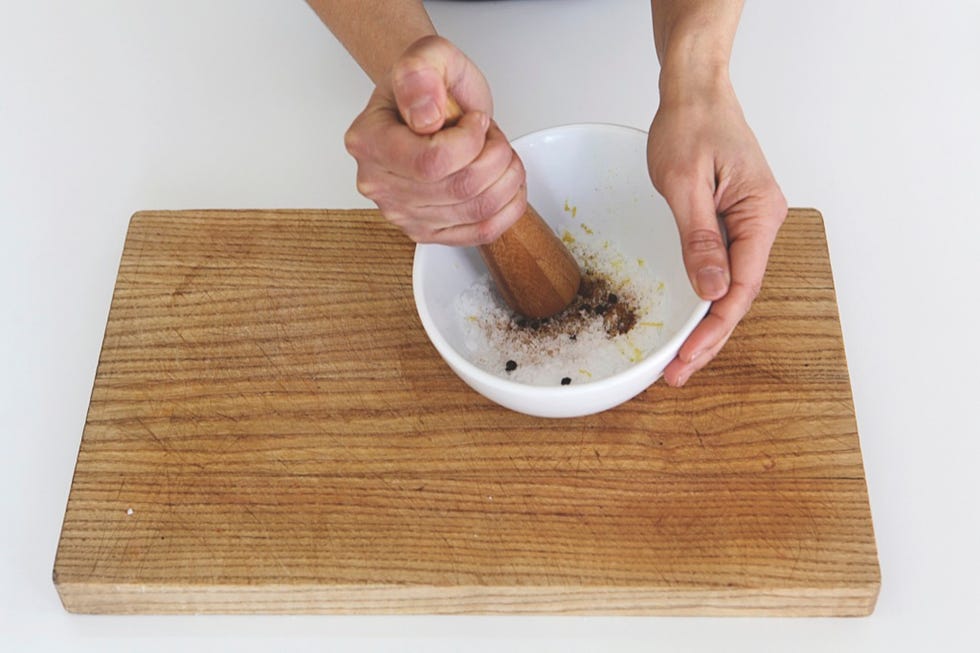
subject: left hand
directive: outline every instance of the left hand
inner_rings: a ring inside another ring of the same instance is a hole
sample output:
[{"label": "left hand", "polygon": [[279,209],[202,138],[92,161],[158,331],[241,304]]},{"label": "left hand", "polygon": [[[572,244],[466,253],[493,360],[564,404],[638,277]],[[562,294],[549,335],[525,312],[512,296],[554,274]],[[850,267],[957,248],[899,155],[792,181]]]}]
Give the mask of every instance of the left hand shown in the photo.
[{"label": "left hand", "polygon": [[[725,344],[761,289],[770,249],[787,212],[787,205],[756,139],[745,120],[732,87],[726,82],[679,93],[664,94],[649,133],[647,153],[650,179],[669,204],[679,228],[685,264],[692,285],[701,298],[714,301],[709,312],[679,350],[678,356],[663,371],[667,384],[680,387],[697,371],[709,363]],[[728,240],[727,248],[719,230],[718,216],[724,221]]]}]

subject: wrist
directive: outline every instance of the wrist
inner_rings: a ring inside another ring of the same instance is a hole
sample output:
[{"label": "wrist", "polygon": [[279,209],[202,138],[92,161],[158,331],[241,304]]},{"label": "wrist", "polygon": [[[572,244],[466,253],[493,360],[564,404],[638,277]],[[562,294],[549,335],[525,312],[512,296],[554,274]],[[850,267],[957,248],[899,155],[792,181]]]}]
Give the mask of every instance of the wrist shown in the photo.
[{"label": "wrist", "polygon": [[736,0],[655,0],[652,4],[657,55],[661,65],[659,84],[661,99],[688,100],[730,92],[729,63],[741,9],[741,2]]},{"label": "wrist", "polygon": [[659,83],[660,103],[683,104],[714,102],[733,94],[727,61],[691,57],[678,60],[666,60],[661,68]]}]

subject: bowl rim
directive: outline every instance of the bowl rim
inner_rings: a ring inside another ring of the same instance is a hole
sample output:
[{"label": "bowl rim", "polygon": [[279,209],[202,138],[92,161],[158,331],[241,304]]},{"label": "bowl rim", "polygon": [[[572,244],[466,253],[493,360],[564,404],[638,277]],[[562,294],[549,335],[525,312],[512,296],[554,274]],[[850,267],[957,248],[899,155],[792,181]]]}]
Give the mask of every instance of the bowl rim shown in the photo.
[{"label": "bowl rim", "polygon": [[[647,354],[642,360],[626,369],[605,378],[566,385],[532,385],[500,377],[479,367],[460,354],[440,332],[425,305],[426,294],[422,281],[424,275],[425,251],[432,248],[449,246],[435,244],[419,243],[415,249],[413,259],[413,292],[417,313],[432,344],[454,370],[463,369],[476,383],[508,391],[520,390],[524,398],[531,399],[552,400],[558,397],[565,400],[594,395],[627,384],[637,382],[648,376],[653,368],[666,366],[671,360],[661,361],[668,354],[673,358],[680,347],[708,312],[712,301],[700,299],[679,328],[664,342]],[[555,126],[529,132],[511,141],[512,147],[524,139],[545,137],[552,132],[580,131],[584,129],[599,128],[615,131],[625,131],[647,135],[646,131],[630,126],[601,122],[580,122]],[[655,382],[662,372],[650,382]]]},{"label": "bowl rim", "polygon": [[640,133],[645,136],[649,133],[648,131],[634,126],[600,121],[592,122],[575,122],[562,124],[535,130],[524,133],[517,137],[510,139],[510,143],[513,147],[525,140],[532,138],[539,138],[547,135],[551,132],[565,132],[601,129],[611,131]]}]

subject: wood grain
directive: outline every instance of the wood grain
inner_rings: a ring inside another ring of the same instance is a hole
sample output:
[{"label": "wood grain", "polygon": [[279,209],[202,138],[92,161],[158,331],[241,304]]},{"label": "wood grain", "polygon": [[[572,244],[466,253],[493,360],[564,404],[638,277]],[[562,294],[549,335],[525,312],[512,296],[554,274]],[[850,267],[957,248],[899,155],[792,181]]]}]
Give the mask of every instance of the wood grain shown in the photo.
[{"label": "wood grain", "polygon": [[371,211],[151,212],[134,215],[126,241],[55,563],[55,583],[67,610],[100,613],[260,612],[265,613],[515,613],[861,615],[873,610],[879,587],[877,553],[822,221],[817,211],[793,209],[775,246],[764,291],[719,358],[680,391],[658,383],[632,401],[606,413],[570,420],[546,420],[508,412],[477,395],[454,376],[428,342],[415,313],[411,290],[412,245]]}]

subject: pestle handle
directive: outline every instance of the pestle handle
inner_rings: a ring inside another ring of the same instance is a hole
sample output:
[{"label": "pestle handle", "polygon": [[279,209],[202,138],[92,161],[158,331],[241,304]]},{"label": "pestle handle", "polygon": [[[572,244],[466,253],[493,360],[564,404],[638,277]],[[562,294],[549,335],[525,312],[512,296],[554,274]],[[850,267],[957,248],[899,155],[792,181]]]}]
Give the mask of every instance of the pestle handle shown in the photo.
[{"label": "pestle handle", "polygon": [[[501,296],[513,311],[530,318],[546,318],[555,315],[570,305],[578,292],[581,281],[581,273],[578,264],[568,249],[532,206],[528,204],[524,214],[494,242],[480,246],[479,251]],[[463,112],[453,98],[449,96],[444,126],[456,124]]]}]

